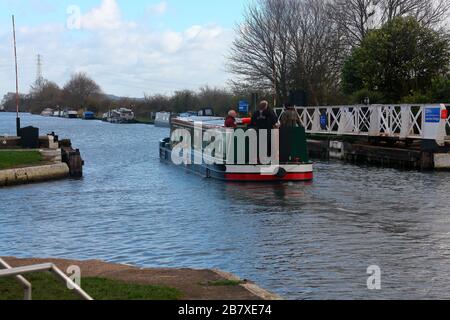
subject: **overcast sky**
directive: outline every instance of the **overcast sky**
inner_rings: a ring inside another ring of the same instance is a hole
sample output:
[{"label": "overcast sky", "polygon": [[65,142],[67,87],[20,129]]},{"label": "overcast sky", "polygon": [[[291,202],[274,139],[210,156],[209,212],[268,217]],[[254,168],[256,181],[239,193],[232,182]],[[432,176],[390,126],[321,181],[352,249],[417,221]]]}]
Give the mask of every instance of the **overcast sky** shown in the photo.
[{"label": "overcast sky", "polygon": [[15,14],[16,18],[20,81],[20,92],[28,92],[31,84],[36,79],[36,54],[42,54],[44,77],[62,86],[74,72],[83,71],[99,83],[105,93],[134,97],[141,97],[145,94],[160,93],[169,94],[176,90],[185,88],[194,89],[206,84],[213,86],[225,86],[230,75],[226,73],[224,65],[233,36],[233,28],[241,20],[244,7],[249,0],[157,0],[151,1],[135,0],[0,0],[0,98],[4,93],[15,90],[11,22],[11,14]]}]

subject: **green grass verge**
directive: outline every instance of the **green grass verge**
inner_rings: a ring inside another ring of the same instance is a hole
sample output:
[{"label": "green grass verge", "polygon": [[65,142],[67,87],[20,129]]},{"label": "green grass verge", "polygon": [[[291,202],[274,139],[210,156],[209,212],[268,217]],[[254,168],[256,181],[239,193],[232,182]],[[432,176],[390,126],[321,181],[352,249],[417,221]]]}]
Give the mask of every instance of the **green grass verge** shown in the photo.
[{"label": "green grass verge", "polygon": [[[83,278],[81,284],[82,288],[96,300],[177,300],[181,299],[182,293],[176,289],[162,286],[156,286],[133,284],[101,278]],[[32,284],[33,288],[32,295],[34,300],[79,300],[78,296],[72,291],[68,290],[66,286],[63,282],[59,281],[50,273],[38,273],[25,276]],[[0,278],[0,300],[23,300],[23,289],[14,278]]]},{"label": "green grass verge", "polygon": [[8,151],[0,151],[0,170],[7,169],[24,166],[33,165],[37,165],[42,162],[42,158],[41,154],[37,151],[12,151],[6,150]]},{"label": "green grass verge", "polygon": [[135,119],[138,123],[145,124],[154,124],[154,122],[151,118],[150,116],[136,116]]}]

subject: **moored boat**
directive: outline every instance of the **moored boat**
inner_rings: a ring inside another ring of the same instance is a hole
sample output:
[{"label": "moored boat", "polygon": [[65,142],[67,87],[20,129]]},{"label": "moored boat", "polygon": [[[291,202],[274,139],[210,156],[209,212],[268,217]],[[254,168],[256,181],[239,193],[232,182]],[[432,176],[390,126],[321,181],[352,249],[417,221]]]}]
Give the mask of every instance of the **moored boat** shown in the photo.
[{"label": "moored boat", "polygon": [[170,127],[170,121],[172,114],[169,112],[157,112],[155,116],[154,125],[157,127]]},{"label": "moored boat", "polygon": [[49,117],[53,115],[54,110],[50,108],[48,108],[44,109],[41,113],[41,116]]},{"label": "moored boat", "polygon": [[63,117],[70,119],[77,119],[78,117],[78,112],[74,110],[66,110],[65,112],[64,110]]},{"label": "moored boat", "polygon": [[[248,131],[253,129],[249,129],[242,125],[235,130],[224,128],[224,118],[208,117],[189,117],[187,118],[174,118],[171,122],[172,137],[160,141],[160,156],[161,160],[177,165],[187,170],[198,174],[204,177],[227,181],[244,182],[308,181],[313,180],[313,166],[308,157],[306,136],[304,128],[295,128],[276,130],[271,134],[279,134],[280,140],[280,148],[275,152],[274,161],[261,163],[262,157],[259,153],[255,155],[251,152],[258,149],[257,145],[261,145],[262,134]],[[189,138],[185,141],[191,141],[189,150],[185,149],[180,152],[179,144],[187,138],[177,139],[179,132],[189,133]],[[238,149],[235,144],[236,136],[243,137],[245,148]],[[217,144],[213,154],[209,153],[212,143],[216,142],[221,137],[225,137]],[[210,141],[211,145],[205,142],[205,137],[212,134],[211,129],[215,138]],[[188,160],[180,164],[174,161],[174,153],[176,158]],[[200,137],[201,143],[196,145],[195,140]],[[245,155],[240,155],[238,150],[244,150]],[[228,140],[225,136],[230,135],[234,138]],[[252,141],[251,136],[257,137],[257,141]],[[235,151],[230,155],[231,148]],[[253,142],[254,146],[250,146]]]},{"label": "moored boat", "polygon": [[57,110],[58,111],[54,111],[52,116],[55,117],[63,117],[63,111]]},{"label": "moored boat", "polygon": [[87,111],[83,113],[83,119],[86,120],[95,120],[95,113],[90,111]]},{"label": "moored boat", "polygon": [[118,124],[135,123],[135,116],[134,112],[130,109],[126,108],[120,108],[118,109],[110,110],[110,111],[104,114],[103,115],[102,120],[108,122]]}]

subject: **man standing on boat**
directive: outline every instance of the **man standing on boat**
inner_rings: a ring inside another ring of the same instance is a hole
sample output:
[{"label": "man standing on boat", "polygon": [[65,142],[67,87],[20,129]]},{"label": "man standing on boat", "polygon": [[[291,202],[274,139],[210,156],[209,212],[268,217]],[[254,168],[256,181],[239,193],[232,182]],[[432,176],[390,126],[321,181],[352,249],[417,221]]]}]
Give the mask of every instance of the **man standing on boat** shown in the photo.
[{"label": "man standing on boat", "polygon": [[269,108],[269,103],[265,100],[260,102],[258,111],[256,111],[252,118],[252,126],[258,130],[270,130],[279,128],[278,118],[275,112]]},{"label": "man standing on boat", "polygon": [[271,157],[273,152],[272,151],[272,129],[279,129],[279,123],[278,118],[275,112],[269,108],[269,103],[264,100],[260,102],[258,111],[256,111],[252,118],[251,124],[254,129],[256,129],[258,138],[258,154],[260,154],[261,138],[261,131],[267,130],[267,141],[265,142],[267,146],[267,156]]}]

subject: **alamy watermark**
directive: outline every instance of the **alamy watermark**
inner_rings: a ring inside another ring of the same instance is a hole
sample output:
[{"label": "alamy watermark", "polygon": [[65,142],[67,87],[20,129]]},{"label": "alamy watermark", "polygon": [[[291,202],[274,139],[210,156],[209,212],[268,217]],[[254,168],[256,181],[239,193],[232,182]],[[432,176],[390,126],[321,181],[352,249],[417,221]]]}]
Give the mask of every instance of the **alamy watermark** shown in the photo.
[{"label": "alamy watermark", "polygon": [[72,30],[80,30],[82,26],[82,14],[81,9],[79,6],[75,5],[71,5],[67,7],[66,12],[66,13],[68,17],[66,23],[66,25],[67,29]]},{"label": "alamy watermark", "polygon": [[221,129],[215,128],[204,130],[202,123],[199,122],[194,124],[193,130],[190,130],[182,128],[174,130],[171,135],[172,150],[171,155],[172,162],[177,165],[190,165],[192,164],[201,165],[205,163],[209,165],[221,165],[225,164],[232,165],[259,165],[272,166],[279,165],[279,153],[280,147],[279,142],[280,131],[277,129],[269,130],[259,129],[261,130],[250,129],[246,130],[240,129]]},{"label": "alamy watermark", "polygon": [[10,136],[7,134],[6,134],[2,135],[3,140],[2,138],[0,141],[0,144],[5,145],[7,144],[7,138]]},{"label": "alamy watermark", "polygon": [[67,288],[70,290],[74,290],[75,288],[74,284],[81,288],[81,271],[80,267],[75,265],[72,265],[67,268],[66,272],[70,280],[71,281],[67,281]]},{"label": "alamy watermark", "polygon": [[382,288],[382,274],[381,269],[380,267],[376,265],[372,265],[367,268],[367,274],[371,276],[367,279],[367,286],[368,290],[381,290]]}]

